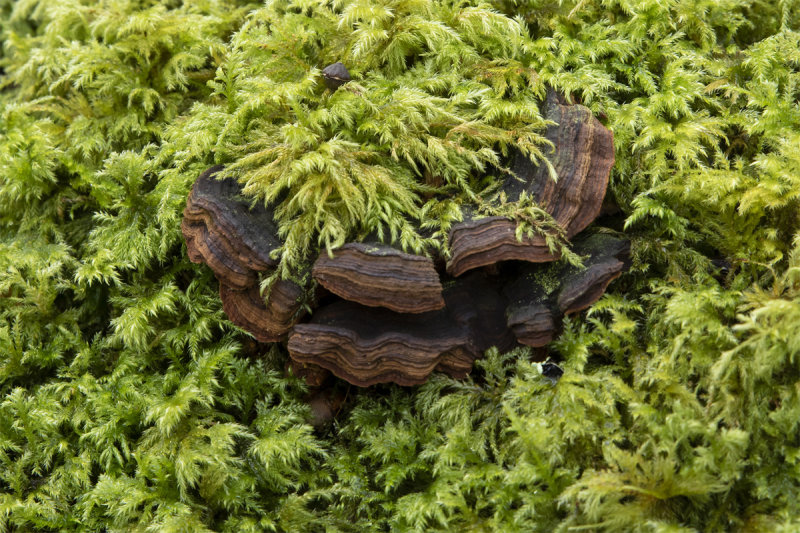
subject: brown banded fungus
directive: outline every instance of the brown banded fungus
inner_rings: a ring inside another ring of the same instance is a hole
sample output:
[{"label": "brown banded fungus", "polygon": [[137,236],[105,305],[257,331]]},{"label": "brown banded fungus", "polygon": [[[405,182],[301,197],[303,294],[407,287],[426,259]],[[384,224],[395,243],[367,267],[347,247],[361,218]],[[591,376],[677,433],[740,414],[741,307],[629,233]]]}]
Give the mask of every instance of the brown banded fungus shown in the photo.
[{"label": "brown banded fungus", "polygon": [[[330,373],[359,387],[388,382],[404,385],[422,384],[435,369],[460,379],[471,370],[474,360],[492,345],[504,351],[521,344],[540,348],[553,340],[560,328],[563,317],[591,306],[628,264],[629,242],[603,233],[575,237],[599,215],[614,158],[612,135],[581,105],[568,105],[552,91],[545,102],[545,117],[554,122],[545,133],[555,148],[549,158],[559,178],[554,182],[545,165],[536,166],[520,154],[514,155],[509,166],[515,175],[501,184],[508,201],[519,200],[523,192],[548,211],[573,242],[573,251],[584,257],[584,269],[559,262],[542,237],[517,240],[515,221],[497,216],[478,218],[467,205],[463,222],[454,225],[449,234],[451,255],[446,264],[377,242],[351,242],[318,257],[310,273],[319,286],[311,314],[299,323],[303,288],[289,281],[277,281],[265,301],[259,290],[259,280],[277,267],[270,254],[281,245],[271,211],[242,197],[238,182],[213,178],[222,167],[213,167],[202,174],[189,195],[182,225],[190,260],[208,264],[219,280],[223,308],[232,321],[263,342],[287,341],[291,371],[313,386],[321,386]],[[333,91],[350,78],[342,64],[334,64],[322,71],[327,85]]]},{"label": "brown banded fungus", "polygon": [[260,342],[276,342],[285,340],[287,334],[298,318],[303,291],[300,286],[290,281],[279,280],[272,285],[267,302],[261,294],[257,283],[245,290],[235,290],[220,281],[220,297],[223,305],[223,309],[233,323],[249,332]]},{"label": "brown banded fungus", "polygon": [[506,303],[493,282],[478,275],[457,282],[444,291],[445,309],[413,314],[396,312],[380,308],[371,308],[351,302],[339,301],[317,309],[308,323],[295,325],[287,346],[291,357],[296,362],[321,366],[358,387],[391,381],[402,385],[415,385],[425,382],[430,373],[436,369],[458,378],[466,376],[476,358],[491,346],[512,347],[515,341],[506,327],[503,313]]},{"label": "brown banded fungus", "polygon": [[323,251],[313,267],[312,275],[321,285],[342,298],[368,306],[383,307],[401,313],[419,313],[441,309],[445,304],[442,294],[442,286],[432,260],[426,257],[405,253],[385,244],[375,243],[347,243],[330,256]]},{"label": "brown banded fungus", "polygon": [[503,291],[510,303],[506,311],[508,325],[512,330],[520,343],[534,347],[541,347],[550,342],[557,332],[559,322],[564,315],[572,314],[590,306],[602,296],[609,283],[618,277],[627,266],[630,246],[628,241],[605,234],[595,234],[575,241],[573,251],[585,258],[583,268],[557,263],[542,265],[519,263],[515,276],[511,276]]},{"label": "brown banded fungus", "polygon": [[278,264],[269,254],[281,245],[272,215],[263,205],[252,205],[242,196],[239,184],[232,178],[216,179],[215,175],[224,167],[217,165],[206,170],[197,179],[188,197],[181,226],[190,260],[196,263],[205,263],[212,269],[220,284],[220,294],[224,310],[233,323],[251,333],[258,341],[267,342],[282,341],[298,318],[301,305],[302,289],[292,282],[280,281],[274,284],[269,301],[266,305],[259,292],[259,274],[271,271]]},{"label": "brown banded fungus", "polygon": [[[613,136],[585,107],[578,105],[566,105],[554,91],[549,91],[545,104],[545,117],[556,123],[548,127],[545,136],[555,147],[549,158],[558,176],[557,182],[553,180],[546,165],[535,166],[529,159],[521,154],[515,155],[511,168],[514,174],[506,180],[503,189],[511,201],[517,200],[524,191],[533,197],[554,219],[565,230],[567,238],[571,238],[590,224],[600,213],[614,159]],[[453,226],[450,237],[452,254],[447,266],[448,272],[457,277],[468,270],[506,260],[522,260],[532,262],[545,262],[557,259],[549,251],[542,236],[519,241],[516,237],[516,222],[502,217],[473,218],[467,213],[463,222]]]},{"label": "brown banded fungus", "polygon": [[596,302],[604,293],[609,284],[621,275],[622,271],[628,267],[630,262],[630,242],[605,234],[595,234],[575,243],[574,249],[577,253],[588,257],[584,262],[584,269],[570,268],[563,274],[560,291],[556,301],[559,311],[567,315],[576,313],[587,308]]}]

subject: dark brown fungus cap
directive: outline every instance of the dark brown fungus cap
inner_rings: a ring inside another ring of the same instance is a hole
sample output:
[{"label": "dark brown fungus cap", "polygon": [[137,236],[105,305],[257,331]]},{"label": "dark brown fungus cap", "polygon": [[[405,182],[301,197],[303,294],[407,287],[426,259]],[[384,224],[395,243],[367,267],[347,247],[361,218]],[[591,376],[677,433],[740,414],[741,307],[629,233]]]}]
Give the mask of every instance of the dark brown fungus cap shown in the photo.
[{"label": "dark brown fungus cap", "polygon": [[426,257],[405,253],[385,244],[365,243],[349,243],[334,251],[333,258],[323,251],[314,265],[312,275],[321,285],[342,298],[368,306],[385,308],[402,313],[419,313],[441,309],[445,304],[442,294],[442,286],[432,260]]},{"label": "dark brown fungus cap", "polygon": [[[511,201],[516,200],[524,190],[532,196],[565,230],[569,239],[591,223],[600,213],[614,159],[613,134],[593,117],[588,109],[579,105],[565,105],[554,92],[550,90],[545,105],[545,117],[557,124],[548,127],[545,136],[555,147],[549,158],[558,175],[558,181],[553,181],[545,164],[535,165],[526,157],[517,153],[512,163],[512,170],[519,179],[509,178],[503,187]],[[452,255],[447,265],[448,272],[457,276],[471,269],[506,260],[522,260],[534,262],[544,262],[556,259],[548,251],[542,238],[529,239],[519,242],[515,237],[516,222],[500,217],[489,217],[476,220],[465,216],[465,221],[452,227],[450,238]]]},{"label": "dark brown fungus cap", "polygon": [[224,283],[220,282],[220,295],[225,313],[233,323],[249,332],[260,342],[275,342],[285,340],[288,333],[298,318],[301,307],[303,292],[301,288],[293,282],[280,280],[274,284],[266,301],[261,295],[257,284],[245,290],[235,290]]},{"label": "dark brown fungus cap", "polygon": [[195,183],[188,197],[181,227],[185,238],[190,259],[194,262],[208,264],[220,280],[233,288],[243,289],[256,282],[257,272],[274,268],[277,263],[270,257],[270,253],[281,245],[271,213],[261,203],[251,207],[250,202],[241,196],[239,183],[230,178],[219,180],[213,178],[223,167],[215,166],[203,172]]},{"label": "dark brown fungus cap", "polygon": [[197,263],[205,263],[212,269],[220,284],[220,294],[224,310],[233,323],[249,332],[260,342],[273,342],[283,340],[300,315],[303,292],[301,287],[290,281],[278,281],[273,285],[267,303],[259,292],[259,272],[271,271],[278,263],[269,256],[271,252],[281,245],[271,212],[262,205],[251,206],[250,202],[241,196],[241,186],[233,179],[218,180],[214,177],[223,167],[215,166],[202,173],[195,183],[189,195],[181,226],[190,260]]},{"label": "dark brown fungus cap", "polygon": [[589,307],[603,295],[609,283],[618,277],[627,265],[629,242],[606,234],[597,234],[576,240],[572,250],[584,257],[584,269],[555,263],[548,265],[520,264],[516,275],[509,280],[503,291],[510,303],[506,311],[507,323],[520,343],[534,347],[541,347],[553,340],[563,314],[571,314]]},{"label": "dark brown fungus cap", "polygon": [[506,348],[513,345],[513,337],[504,323],[503,314],[505,302],[493,285],[478,279],[472,279],[467,283],[457,283],[444,291],[446,307],[441,310],[415,314],[398,313],[382,308],[371,308],[351,302],[339,301],[319,309],[313,315],[309,323],[296,325],[289,339],[288,348],[293,360],[300,363],[318,365],[329,370],[338,377],[358,386],[369,386],[377,383],[392,382],[402,385],[415,385],[425,382],[434,368],[457,378],[465,377],[476,359],[490,346],[497,345]]},{"label": "dark brown fungus cap", "polygon": [[350,74],[346,67],[340,62],[336,62],[324,68],[322,71],[323,78],[326,85],[332,92],[351,80]]},{"label": "dark brown fungus cap", "polygon": [[544,304],[534,304],[528,305],[519,305],[509,310],[507,323],[520,343],[528,346],[537,347],[545,346],[553,340],[556,330],[556,326],[552,311]]},{"label": "dark brown fungus cap", "polygon": [[185,217],[182,222],[181,227],[187,247],[187,253],[191,261],[195,263],[206,263],[219,279],[225,280],[225,283],[236,289],[244,289],[256,283],[258,279],[257,271],[247,266],[240,259],[232,243],[221,233],[213,230],[209,231],[207,224],[203,222],[199,222]]},{"label": "dark brown fungus cap", "polygon": [[300,363],[318,365],[329,370],[338,377],[358,386],[367,386],[384,382],[393,382],[403,385],[414,385],[423,383],[438,364],[445,358],[454,359],[448,366],[468,371],[474,358],[467,350],[468,333],[442,311],[410,315],[402,314],[380,308],[370,308],[352,302],[340,301],[316,310],[309,323],[296,325],[289,338],[288,348],[292,359]]},{"label": "dark brown fungus cap", "polygon": [[557,307],[563,314],[572,314],[587,308],[599,300],[605,292],[609,284],[620,275],[628,265],[630,249],[629,241],[602,234],[595,234],[576,244],[574,248],[577,253],[589,256],[584,262],[585,269],[571,269],[565,273],[557,299]]},{"label": "dark brown fungus cap", "polygon": [[543,236],[537,236],[519,241],[516,237],[516,223],[504,217],[496,216],[474,219],[467,215],[464,221],[454,226],[450,233],[451,257],[447,264],[447,270],[451,275],[458,276],[474,268],[491,265],[507,260],[523,260],[535,263],[554,261],[559,258],[551,253]]},{"label": "dark brown fungus cap", "polygon": [[[319,283],[321,305],[304,324],[296,324],[301,314],[303,289],[292,281],[277,281],[266,300],[259,294],[258,280],[277,266],[269,254],[281,245],[271,211],[242,197],[237,181],[213,179],[221,167],[212,167],[199,177],[188,198],[182,227],[191,261],[208,263],[219,280],[223,308],[233,322],[264,342],[288,340],[291,371],[314,387],[322,386],[329,372],[359,387],[388,382],[404,385],[422,384],[435,369],[457,378],[467,376],[477,358],[494,345],[505,352],[519,343],[540,348],[554,339],[564,315],[580,311],[596,302],[628,263],[629,242],[602,233],[574,239],[573,251],[585,257],[585,269],[558,263],[541,236],[520,241],[516,240],[516,223],[503,217],[476,218],[466,208],[464,221],[454,226],[450,235],[451,258],[445,267],[450,275],[441,280],[432,260],[376,243],[348,243],[329,256],[323,251],[310,272]],[[546,136],[556,148],[549,158],[559,177],[554,183],[544,165],[536,166],[518,153],[510,164],[518,179],[509,178],[502,187],[512,202],[525,191],[553,216],[571,239],[599,215],[614,158],[612,136],[582,105],[567,105],[551,91],[545,104],[545,116],[558,124],[547,128]],[[334,90],[351,78],[345,67],[338,62],[322,71],[327,85]],[[466,271],[492,265],[489,269]]]}]

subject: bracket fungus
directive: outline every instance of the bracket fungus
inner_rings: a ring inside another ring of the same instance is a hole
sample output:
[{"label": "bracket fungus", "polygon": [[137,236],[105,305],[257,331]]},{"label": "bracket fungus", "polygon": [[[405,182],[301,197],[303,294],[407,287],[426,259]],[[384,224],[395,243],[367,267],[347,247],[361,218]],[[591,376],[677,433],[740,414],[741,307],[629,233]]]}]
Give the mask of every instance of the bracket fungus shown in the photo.
[{"label": "bracket fungus", "polygon": [[279,279],[270,289],[269,297],[266,301],[262,296],[257,283],[244,290],[235,290],[220,280],[220,296],[225,313],[233,323],[249,332],[260,342],[276,342],[284,340],[287,334],[296,321],[300,308],[299,304],[303,295],[303,289],[294,282]]},{"label": "bracket fungus", "polygon": [[541,265],[529,263],[519,263],[514,274],[509,276],[503,292],[510,302],[506,310],[509,326],[521,344],[536,347],[544,346],[552,340],[564,315],[572,314],[590,306],[602,296],[609,283],[618,277],[627,266],[630,247],[628,241],[606,234],[598,233],[576,240],[573,247],[574,252],[586,258],[582,268],[556,263]]},{"label": "bracket fungus", "polygon": [[196,180],[188,197],[181,226],[190,260],[196,263],[206,263],[220,282],[220,295],[224,310],[233,323],[249,332],[260,342],[273,342],[283,340],[298,318],[301,310],[302,289],[290,281],[280,281],[273,285],[268,305],[261,296],[259,288],[259,273],[269,272],[277,266],[270,253],[281,245],[272,215],[267,209],[260,205],[251,206],[241,195],[241,188],[233,178],[214,179],[223,167],[218,165],[205,170]]},{"label": "bracket fungus", "polygon": [[[534,166],[528,158],[518,154],[514,157],[511,169],[514,175],[508,178],[502,187],[511,201],[517,200],[523,192],[529,193],[565,231],[567,238],[571,238],[588,226],[600,213],[614,160],[613,135],[582,105],[568,105],[553,91],[549,91],[545,104],[545,118],[556,123],[547,128],[545,136],[554,146],[549,159],[558,177],[557,181],[552,180],[546,165]],[[459,276],[468,270],[507,260],[522,260],[532,262],[548,262],[557,259],[550,251],[543,237],[524,238],[520,241],[516,237],[516,222],[503,217],[489,217],[477,219],[467,215],[464,222],[454,225],[450,234],[452,254],[446,268],[452,276]]]},{"label": "bracket fungus", "polygon": [[[545,132],[554,149],[549,159],[559,179],[553,180],[546,165],[536,166],[519,153],[511,160],[512,175],[501,185],[508,201],[516,201],[525,193],[550,214],[573,242],[573,251],[584,258],[583,269],[559,262],[542,236],[517,240],[517,222],[501,216],[476,217],[467,205],[463,221],[450,228],[449,239],[451,254],[447,261],[409,253],[379,242],[349,242],[330,253],[323,250],[310,271],[320,288],[309,317],[301,315],[304,288],[290,281],[276,281],[266,301],[259,291],[259,280],[278,267],[270,254],[282,244],[270,209],[244,199],[236,180],[214,178],[222,167],[213,167],[200,175],[188,198],[182,228],[191,261],[207,263],[219,280],[223,308],[233,322],[263,342],[287,341],[291,370],[315,387],[322,384],[330,373],[360,387],[386,382],[408,385],[422,384],[434,370],[462,378],[471,370],[474,360],[492,345],[504,351],[520,344],[540,348],[554,339],[564,316],[583,310],[599,299],[609,285],[628,265],[629,242],[604,232],[578,236],[600,213],[614,157],[612,134],[581,105],[568,105],[551,90],[544,105],[546,118],[554,122]],[[350,79],[346,69],[338,62],[322,71],[326,82],[332,91]]]},{"label": "bracket fungus", "polygon": [[427,257],[405,253],[385,244],[375,243],[347,243],[335,251],[332,257],[323,251],[313,266],[312,275],[325,288],[345,299],[368,306],[383,307],[401,313],[421,313],[443,308],[445,304],[442,294],[442,286],[432,260]]},{"label": "bracket fungus", "polygon": [[423,383],[435,368],[454,377],[465,377],[475,360],[490,346],[513,347],[514,341],[505,325],[504,312],[506,303],[493,282],[480,275],[475,275],[456,282],[444,291],[444,309],[419,313],[400,313],[380,308],[374,309],[352,302],[338,301],[316,310],[308,323],[296,325],[289,339],[288,348],[291,358],[301,363],[318,365],[353,384],[363,387],[383,382],[413,385]]}]

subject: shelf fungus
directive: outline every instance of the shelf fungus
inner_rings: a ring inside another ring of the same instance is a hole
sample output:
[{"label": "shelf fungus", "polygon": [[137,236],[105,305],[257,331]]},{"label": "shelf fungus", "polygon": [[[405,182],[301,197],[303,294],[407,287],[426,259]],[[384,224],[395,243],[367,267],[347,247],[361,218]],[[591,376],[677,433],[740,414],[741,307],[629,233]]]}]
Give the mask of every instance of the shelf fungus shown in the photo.
[{"label": "shelf fungus", "polygon": [[439,310],[413,314],[395,312],[388,309],[367,307],[353,302],[338,301],[316,310],[308,323],[295,325],[289,339],[288,348],[291,358],[299,363],[316,365],[353,384],[362,387],[390,381],[402,385],[414,385],[424,383],[432,371],[438,370],[458,378],[466,377],[476,359],[490,346],[511,347],[515,344],[504,323],[503,316],[506,302],[492,283],[484,279],[473,278],[457,282],[444,291],[445,308]]},{"label": "shelf fungus", "polygon": [[583,269],[570,268],[563,274],[560,290],[556,301],[559,311],[567,315],[576,313],[589,307],[602,297],[610,283],[619,277],[630,264],[630,245],[629,241],[604,234],[595,234],[575,243],[574,249],[578,254],[586,256]]},{"label": "shelf fungus", "polygon": [[259,289],[258,283],[244,290],[235,290],[220,280],[220,297],[223,305],[223,309],[233,323],[249,332],[260,342],[276,342],[285,340],[287,334],[297,320],[301,309],[300,304],[303,294],[302,287],[290,281],[279,280],[273,284],[266,302]]},{"label": "shelf fungus", "polygon": [[563,316],[575,313],[592,305],[602,296],[610,283],[619,276],[629,263],[629,241],[605,234],[595,234],[575,241],[573,251],[585,258],[582,268],[556,263],[542,265],[519,263],[515,272],[509,279],[503,291],[510,302],[506,310],[508,324],[521,344],[539,348],[553,340]]},{"label": "shelf fungus", "polygon": [[300,316],[302,289],[292,282],[280,281],[273,286],[269,303],[265,303],[259,292],[259,273],[269,272],[277,266],[277,262],[271,258],[270,253],[281,245],[272,215],[262,204],[253,206],[242,197],[240,185],[232,178],[216,179],[215,175],[224,168],[219,165],[207,169],[198,177],[188,197],[181,226],[190,260],[196,263],[206,263],[220,282],[220,295],[224,310],[233,323],[250,332],[260,342],[273,342],[285,339],[288,332]]},{"label": "shelf fungus", "polygon": [[[547,128],[545,136],[555,147],[548,157],[559,179],[553,180],[546,165],[535,166],[528,158],[519,153],[513,158],[511,169],[514,175],[508,178],[502,187],[509,200],[516,201],[524,191],[536,200],[566,232],[567,238],[571,238],[588,226],[600,213],[614,159],[613,135],[582,105],[568,105],[553,91],[549,91],[545,104],[545,118],[556,123]],[[507,260],[522,260],[532,262],[546,262],[558,259],[550,253],[543,237],[526,238],[520,241],[516,238],[516,222],[503,217],[474,218],[467,213],[464,221],[451,228],[450,239],[452,255],[447,264],[447,270],[451,275],[458,276],[469,270]]]},{"label": "shelf fungus", "polygon": [[231,287],[243,290],[257,281],[257,272],[270,270],[278,264],[269,256],[271,252],[281,245],[271,213],[261,205],[252,206],[241,196],[239,184],[232,178],[217,180],[214,176],[224,168],[218,165],[210,168],[201,174],[195,183],[188,197],[181,228],[186,242],[189,258],[196,263],[204,262],[212,269],[217,277]]},{"label": "shelf fungus", "polygon": [[[188,197],[182,227],[190,260],[208,264],[219,281],[223,308],[231,320],[262,342],[286,342],[291,372],[315,388],[323,385],[331,374],[361,387],[390,382],[408,386],[424,383],[435,370],[460,379],[469,373],[475,360],[493,346],[505,351],[521,344],[541,348],[556,338],[564,317],[592,306],[628,265],[629,242],[601,231],[578,235],[600,215],[614,155],[612,136],[582,105],[568,105],[552,91],[545,102],[545,117],[554,123],[545,132],[554,149],[549,158],[559,178],[554,181],[545,165],[536,166],[519,153],[509,161],[513,174],[501,185],[508,200],[516,201],[525,193],[550,213],[572,242],[572,250],[584,259],[581,269],[557,260],[542,237],[517,240],[515,221],[497,216],[479,218],[466,206],[463,221],[453,226],[449,235],[450,260],[412,254],[376,241],[352,242],[319,255],[310,272],[318,288],[308,316],[302,315],[305,288],[284,279],[274,283],[265,299],[258,283],[278,267],[271,253],[282,245],[271,211],[244,198],[235,179],[215,179],[222,167],[211,167],[199,177]],[[342,64],[334,64],[322,72],[332,91],[350,79]]]},{"label": "shelf fungus", "polygon": [[432,260],[426,257],[405,253],[385,244],[373,243],[347,243],[329,256],[326,250],[322,252],[313,267],[312,276],[325,288],[343,298],[366,306],[383,307],[401,313],[422,313],[443,308],[445,304],[442,294],[442,286]]}]

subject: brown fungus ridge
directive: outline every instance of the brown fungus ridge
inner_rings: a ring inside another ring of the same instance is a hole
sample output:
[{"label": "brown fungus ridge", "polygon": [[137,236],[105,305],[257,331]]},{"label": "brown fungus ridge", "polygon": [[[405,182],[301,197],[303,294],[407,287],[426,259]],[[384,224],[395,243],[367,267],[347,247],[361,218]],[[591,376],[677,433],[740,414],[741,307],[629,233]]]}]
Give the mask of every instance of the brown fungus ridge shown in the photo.
[{"label": "brown fungus ridge", "polygon": [[556,325],[553,313],[548,306],[540,304],[518,306],[510,310],[507,322],[518,341],[522,344],[533,347],[541,347],[550,343],[554,338],[556,331]]},{"label": "brown fungus ridge", "polygon": [[207,224],[184,217],[181,226],[187,249],[187,255],[193,263],[206,263],[218,278],[234,289],[243,290],[257,283],[258,279],[257,271],[247,266],[245,262],[241,260],[234,247],[226,237],[217,231],[209,230]]},{"label": "brown fungus ridge", "polygon": [[555,263],[548,265],[520,264],[517,273],[507,283],[503,291],[509,302],[506,312],[507,323],[521,344],[536,347],[541,347],[551,342],[557,333],[562,317],[586,309],[600,299],[611,282],[618,277],[629,263],[630,242],[607,234],[595,234],[576,240],[573,249],[578,255],[585,256],[583,268]]},{"label": "brown fungus ridge", "polygon": [[212,269],[219,280],[234,288],[245,289],[257,281],[257,273],[273,269],[278,263],[270,257],[271,252],[281,246],[271,212],[259,203],[251,207],[250,202],[241,196],[241,187],[234,179],[228,178],[221,180],[215,179],[215,175],[222,170],[221,164],[205,170],[198,178],[188,197],[181,226],[190,259],[196,263],[205,263]]},{"label": "brown fungus ridge", "polygon": [[[524,155],[517,153],[512,162],[512,170],[515,176],[506,180],[502,188],[510,201],[517,201],[523,191],[529,194],[565,231],[567,238],[571,238],[590,224],[600,213],[614,160],[613,134],[594,118],[588,108],[580,105],[566,105],[554,91],[549,91],[544,108],[546,118],[556,123],[547,127],[545,136],[555,147],[549,158],[558,176],[557,182],[551,178],[547,166],[543,164],[536,166]],[[559,258],[550,252],[543,237],[538,236],[520,241],[516,238],[516,222],[503,217],[473,218],[465,215],[465,220],[453,226],[450,233],[451,256],[447,264],[447,270],[451,275],[458,276],[469,270],[507,260],[522,260],[532,262],[548,262]]]},{"label": "brown fungus ridge", "polygon": [[575,240],[574,251],[584,257],[584,266],[580,268],[558,262],[545,265],[521,262],[509,265],[502,272],[512,276],[492,276],[479,272],[473,272],[448,283],[443,293],[445,304],[443,309],[416,314],[396,312],[340,300],[318,309],[308,323],[296,325],[289,338],[288,349],[294,364],[322,367],[342,379],[361,387],[387,382],[408,386],[424,383],[432,371],[440,371],[459,379],[467,375],[476,359],[492,346],[504,351],[521,344],[540,348],[551,342],[559,330],[562,317],[585,308],[597,301],[610,283],[628,264],[629,242],[607,234],[595,234]]},{"label": "brown fungus ridge", "polygon": [[363,387],[388,382],[409,386],[424,383],[434,369],[462,379],[469,373],[475,359],[491,346],[507,349],[516,344],[505,323],[503,312],[507,303],[495,285],[485,278],[471,277],[463,282],[458,282],[444,291],[445,309],[414,314],[399,313],[383,308],[372,308],[348,301],[338,301],[317,310],[309,322],[295,326],[288,343],[289,354],[296,363],[320,366],[352,384]]},{"label": "brown fungus ridge", "polygon": [[589,307],[599,300],[605,292],[609,284],[620,276],[630,263],[630,241],[603,234],[595,234],[576,244],[575,251],[582,255],[588,255],[588,259],[584,261],[584,269],[571,268],[563,276],[560,290],[556,300],[556,304],[560,312],[568,315],[576,313]]},{"label": "brown fungus ridge", "polygon": [[551,252],[543,236],[524,237],[521,241],[516,238],[517,223],[504,217],[496,216],[475,219],[465,216],[465,220],[452,228],[450,235],[451,257],[447,264],[447,272],[454,276],[459,276],[472,269],[492,265],[504,260],[523,260],[533,263],[552,262],[560,257]]},{"label": "brown fungus ridge", "polygon": [[349,243],[334,251],[331,257],[323,250],[313,267],[312,275],[324,288],[345,299],[372,307],[383,307],[401,313],[420,313],[442,309],[445,304],[442,294],[442,286],[432,260],[426,257],[405,253],[385,244],[369,243]]},{"label": "brown fungus ridge", "polygon": [[[466,208],[464,221],[453,228],[450,235],[451,258],[447,264],[444,284],[432,260],[377,243],[348,243],[330,255],[322,253],[310,273],[319,284],[314,314],[301,325],[303,288],[289,281],[277,281],[265,302],[257,283],[278,265],[269,255],[281,245],[271,211],[242,197],[237,181],[213,179],[222,167],[212,167],[199,177],[188,198],[182,227],[191,261],[208,263],[219,280],[223,308],[231,320],[262,342],[288,341],[291,372],[315,387],[323,386],[329,373],[360,387],[389,382],[408,386],[425,382],[432,371],[440,371],[458,379],[467,376],[477,358],[492,346],[504,351],[521,344],[540,348],[553,340],[561,326],[562,318],[594,304],[628,264],[629,242],[604,234],[575,238],[573,251],[585,257],[583,269],[556,262],[543,237],[516,240],[516,223],[504,217],[474,218]],[[545,135],[555,146],[551,161],[560,179],[554,183],[544,165],[537,167],[518,153],[510,164],[517,178],[509,178],[502,188],[512,202],[525,193],[532,196],[561,225],[570,239],[592,222],[601,209],[613,157],[612,135],[583,106],[568,106],[551,91],[545,105],[546,117],[559,124],[549,127]]]},{"label": "brown fungus ridge", "polygon": [[246,290],[235,290],[224,283],[220,283],[220,296],[225,313],[233,323],[249,332],[260,342],[277,342],[285,340],[289,332],[300,317],[302,305],[303,290],[300,286],[290,281],[279,280],[273,284],[267,300],[262,297],[257,283]]},{"label": "brown fungus ridge", "polygon": [[421,384],[443,359],[451,359],[444,367],[468,373],[474,358],[467,350],[469,334],[442,311],[411,315],[401,314],[381,308],[369,308],[353,302],[340,301],[316,310],[309,323],[296,325],[289,338],[288,349],[293,360],[300,363],[318,365],[330,371],[338,377],[363,388],[377,383],[392,382],[407,386]]},{"label": "brown fungus ridge", "polygon": [[285,340],[288,332],[301,315],[303,289],[294,282],[281,280],[273,284],[267,301],[260,295],[258,274],[271,272],[278,264],[269,255],[281,245],[271,211],[259,204],[253,205],[241,195],[241,187],[235,180],[228,178],[220,180],[214,178],[224,167],[217,165],[206,170],[198,177],[188,197],[181,226],[190,260],[196,263],[205,263],[212,269],[220,284],[220,295],[224,309],[231,322],[248,331],[260,342],[273,342]]}]

